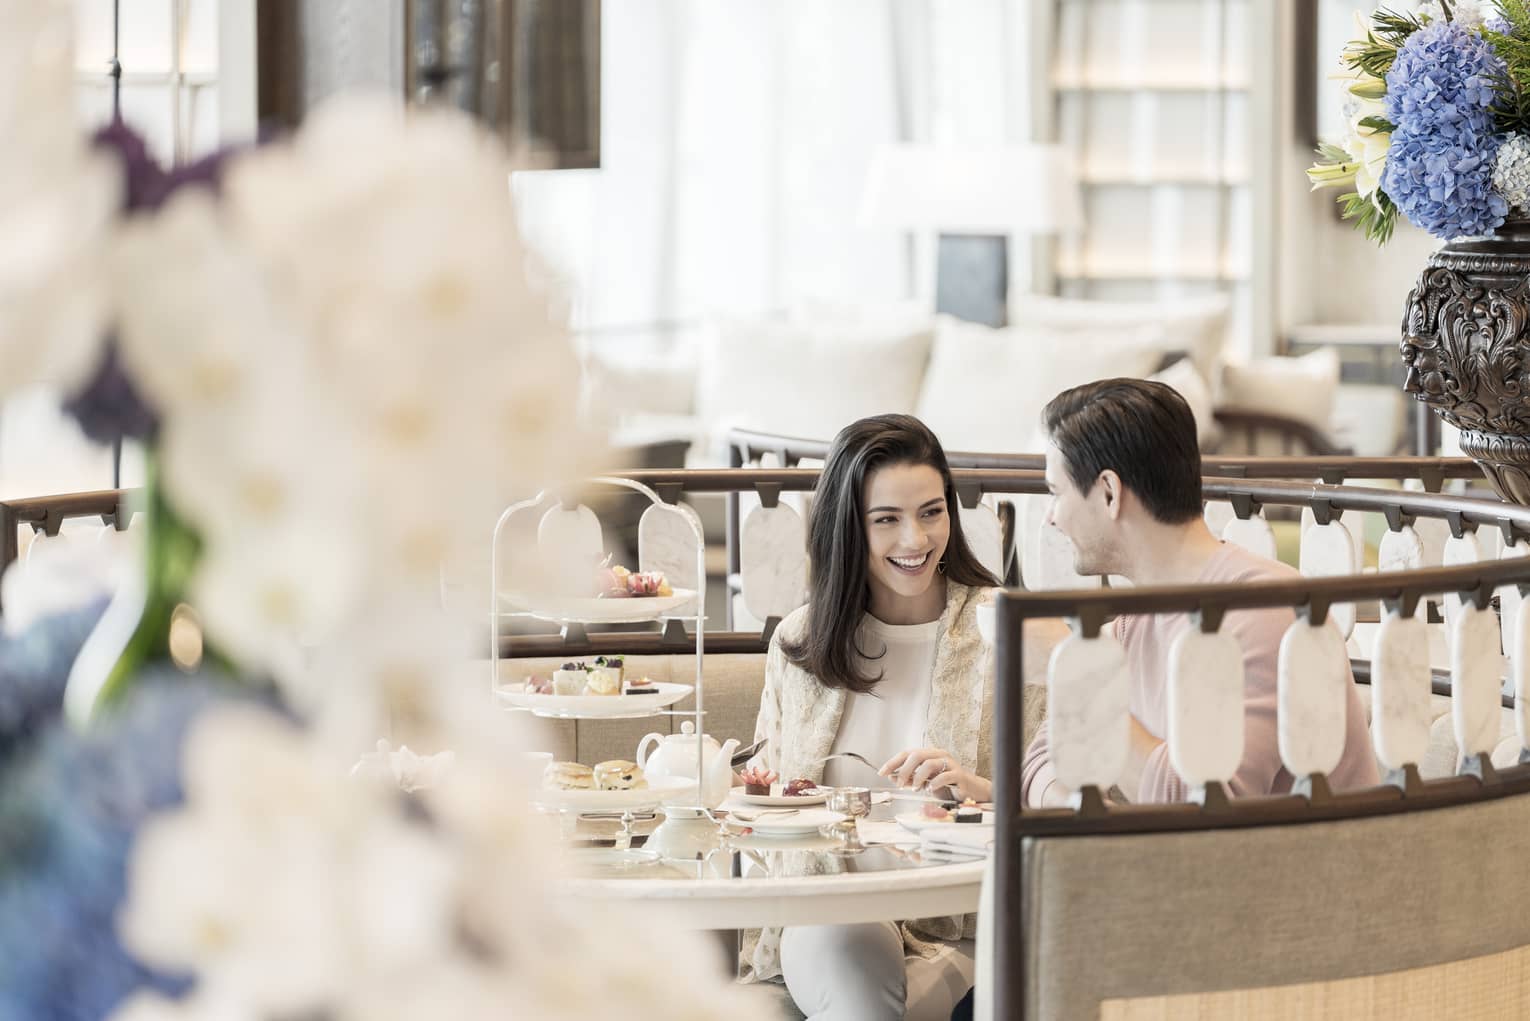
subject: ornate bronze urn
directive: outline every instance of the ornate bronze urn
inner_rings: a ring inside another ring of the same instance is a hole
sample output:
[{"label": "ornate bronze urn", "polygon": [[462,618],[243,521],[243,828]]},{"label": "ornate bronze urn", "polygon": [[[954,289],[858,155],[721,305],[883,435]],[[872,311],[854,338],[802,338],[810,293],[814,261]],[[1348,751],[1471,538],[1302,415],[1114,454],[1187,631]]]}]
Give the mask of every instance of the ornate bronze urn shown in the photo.
[{"label": "ornate bronze urn", "polygon": [[1502,499],[1530,505],[1530,219],[1508,220],[1493,237],[1455,240],[1434,254],[1407,299],[1400,349],[1407,371],[1404,389],[1460,430],[1462,451],[1475,460]]}]

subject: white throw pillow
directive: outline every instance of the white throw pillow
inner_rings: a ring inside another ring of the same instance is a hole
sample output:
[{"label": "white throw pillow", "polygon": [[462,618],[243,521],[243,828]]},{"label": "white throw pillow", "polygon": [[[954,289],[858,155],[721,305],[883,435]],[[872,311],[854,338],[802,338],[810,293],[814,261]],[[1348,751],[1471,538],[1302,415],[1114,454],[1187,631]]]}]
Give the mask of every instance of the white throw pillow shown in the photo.
[{"label": "white throw pillow", "polygon": [[1219,294],[1159,302],[1123,302],[1077,299],[1046,295],[1026,294],[1017,298],[1014,319],[1017,324],[1057,330],[1097,330],[1110,327],[1159,327],[1166,334],[1168,350],[1183,352],[1191,358],[1204,379],[1214,382],[1227,331],[1230,301],[1227,295]]},{"label": "white throw pillow", "polygon": [[1203,451],[1213,448],[1218,436],[1218,429],[1215,417],[1214,403],[1210,387],[1197,370],[1191,358],[1183,358],[1149,379],[1169,385],[1181,395],[1189,406],[1195,419],[1198,443]]},{"label": "white throw pillow", "polygon": [[1274,415],[1302,422],[1328,435],[1331,430],[1333,408],[1340,377],[1340,359],[1335,348],[1323,348],[1299,357],[1270,357],[1223,365],[1217,408]]},{"label": "white throw pillow", "polygon": [[852,421],[875,414],[913,411],[929,356],[932,330],[928,318],[912,321],[902,318],[886,323],[834,322],[812,323],[717,323],[703,343],[696,395],[697,414],[714,442],[728,428],[744,428],[803,438],[827,440]]},{"label": "white throw pillow", "polygon": [[1038,452],[1035,442],[1041,414],[1047,402],[1062,390],[1091,381],[1122,376],[1143,378],[1160,364],[1166,351],[1164,335],[1158,328],[1053,331],[1026,327],[993,328],[942,317],[937,322],[935,343],[916,414],[936,432],[947,450],[1018,453]]}]

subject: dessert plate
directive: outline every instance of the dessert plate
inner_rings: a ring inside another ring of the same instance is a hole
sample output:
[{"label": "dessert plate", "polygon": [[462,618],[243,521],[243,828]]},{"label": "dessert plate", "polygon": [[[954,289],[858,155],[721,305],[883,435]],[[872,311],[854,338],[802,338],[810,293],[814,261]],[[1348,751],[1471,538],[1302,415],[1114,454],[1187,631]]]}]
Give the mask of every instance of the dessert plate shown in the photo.
[{"label": "dessert plate", "polygon": [[807,808],[793,814],[774,815],[762,817],[751,822],[745,823],[740,821],[739,825],[747,828],[759,836],[795,836],[806,833],[813,833],[823,827],[839,822],[842,817],[823,808]]},{"label": "dessert plate", "polygon": [[762,807],[778,807],[793,808],[823,804],[829,795],[820,789],[811,789],[807,792],[796,796],[751,794],[737,792],[730,797],[741,804]]},{"label": "dessert plate", "polygon": [[559,596],[513,591],[500,592],[499,597],[501,610],[525,612],[536,618],[555,621],[634,622],[654,620],[694,599],[696,594],[693,589],[675,588],[670,596],[611,598]]},{"label": "dessert plate", "polygon": [[[931,826],[955,824],[953,819],[941,819],[931,818],[920,812],[899,813],[894,820],[905,829],[916,833]],[[991,824],[994,819],[994,812],[983,812],[982,817],[982,823]]]},{"label": "dessert plate", "polygon": [[695,779],[680,777],[659,777],[648,781],[649,787],[629,790],[601,790],[579,789],[568,790],[541,788],[532,793],[532,802],[538,806],[549,810],[586,812],[616,812],[650,810],[659,807],[665,799],[686,796],[695,797]]},{"label": "dessert plate", "polygon": [[530,710],[534,715],[555,718],[618,718],[647,715],[680,701],[693,691],[693,685],[668,682],[654,682],[651,686],[659,690],[654,694],[586,695],[563,695],[531,693],[509,685],[496,687],[496,695],[502,704],[515,708]]}]

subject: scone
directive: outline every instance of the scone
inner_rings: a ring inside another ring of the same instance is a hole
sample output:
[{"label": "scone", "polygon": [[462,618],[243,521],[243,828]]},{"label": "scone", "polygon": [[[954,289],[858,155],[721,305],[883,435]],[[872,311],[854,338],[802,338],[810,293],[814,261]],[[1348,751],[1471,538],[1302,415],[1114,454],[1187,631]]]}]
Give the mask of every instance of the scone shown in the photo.
[{"label": "scone", "polygon": [[551,789],[567,790],[590,789],[595,788],[594,772],[591,768],[576,762],[552,762],[545,769],[543,775],[543,787]]},{"label": "scone", "polygon": [[610,760],[597,764],[593,771],[595,787],[600,790],[619,790],[642,789],[648,786],[642,770],[636,763],[628,760]]}]

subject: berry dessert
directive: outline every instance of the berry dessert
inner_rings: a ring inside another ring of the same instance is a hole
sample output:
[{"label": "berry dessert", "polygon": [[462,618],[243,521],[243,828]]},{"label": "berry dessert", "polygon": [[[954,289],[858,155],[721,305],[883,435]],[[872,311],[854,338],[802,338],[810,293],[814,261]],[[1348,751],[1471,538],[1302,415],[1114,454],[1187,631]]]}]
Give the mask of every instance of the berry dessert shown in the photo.
[{"label": "berry dessert", "polygon": [[792,797],[804,795],[816,789],[817,785],[814,781],[800,778],[789,781],[782,790],[782,795]]},{"label": "berry dessert", "polygon": [[612,564],[609,556],[597,567],[594,587],[596,596],[602,598],[665,597],[673,595],[673,591],[663,573],[657,571],[633,572],[623,566]]},{"label": "berry dessert", "polygon": [[594,667],[605,669],[614,673],[619,684],[623,679],[624,671],[624,658],[620,656],[598,656],[594,661]]},{"label": "berry dessert", "polygon": [[532,675],[527,677],[524,686],[525,693],[532,694],[553,694],[553,683],[549,678]]},{"label": "berry dessert", "polygon": [[746,795],[769,795],[771,791],[771,786],[778,778],[778,774],[762,767],[745,769],[740,772],[740,777],[743,781]]}]

